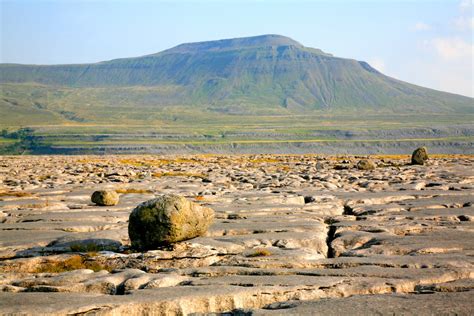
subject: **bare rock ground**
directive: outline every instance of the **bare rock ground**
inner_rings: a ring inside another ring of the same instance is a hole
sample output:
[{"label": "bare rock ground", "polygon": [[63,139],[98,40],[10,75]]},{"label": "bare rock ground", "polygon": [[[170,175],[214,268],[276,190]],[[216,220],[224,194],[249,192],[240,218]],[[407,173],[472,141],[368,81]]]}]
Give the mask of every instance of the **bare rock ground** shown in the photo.
[{"label": "bare rock ground", "polygon": [[[258,155],[248,156],[28,156],[0,158],[0,313],[137,315],[146,313],[160,315],[225,313],[266,315],[339,314],[474,314],[474,300],[474,158],[470,156],[441,156],[431,159],[423,166],[408,165],[409,157],[375,156],[370,158],[378,167],[374,170],[357,170],[356,164],[362,157]],[[160,194],[178,194],[215,210],[215,220],[205,236],[178,243],[170,247],[141,253],[131,250],[127,232],[129,214],[136,205]],[[118,191],[121,201],[115,206],[97,206],[90,202],[92,192],[105,189]]]}]

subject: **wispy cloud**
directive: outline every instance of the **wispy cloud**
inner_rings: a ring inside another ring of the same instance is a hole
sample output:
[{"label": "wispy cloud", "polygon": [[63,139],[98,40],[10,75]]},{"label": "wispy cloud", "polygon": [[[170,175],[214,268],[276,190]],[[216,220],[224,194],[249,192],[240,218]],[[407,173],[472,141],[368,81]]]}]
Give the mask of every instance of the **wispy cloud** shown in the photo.
[{"label": "wispy cloud", "polygon": [[[457,7],[458,13],[455,19],[436,24],[436,29],[430,29],[437,32],[430,32],[425,34],[425,38],[422,43],[426,54],[426,60],[419,60],[417,67],[425,68],[425,73],[429,74],[426,80],[432,82],[432,87],[445,91],[449,91],[465,95],[474,96],[473,85],[472,69],[474,61],[474,46],[472,38],[472,32],[474,28],[474,20],[472,14],[473,4],[473,0],[464,0],[459,2]],[[419,21],[414,28],[420,31],[425,29],[423,23]]]},{"label": "wispy cloud", "polygon": [[473,44],[466,41],[459,37],[455,37],[453,38],[437,38],[433,39],[430,43],[432,44],[439,56],[443,58],[448,60],[457,59],[468,57],[472,57],[474,46]]},{"label": "wispy cloud", "polygon": [[473,7],[474,5],[474,1],[472,0],[462,0],[459,5],[462,10],[467,10]]},{"label": "wispy cloud", "polygon": [[474,28],[474,17],[470,16],[460,16],[454,21],[454,25],[455,25],[457,29],[462,30],[473,30]]},{"label": "wispy cloud", "polygon": [[413,27],[415,31],[426,31],[431,30],[431,26],[430,25],[423,22],[418,22],[413,26],[415,27]]},{"label": "wispy cloud", "polygon": [[472,10],[474,7],[474,0],[462,0],[459,5],[460,13],[460,15],[454,21],[454,26],[459,30],[461,30],[470,31],[474,29],[474,18],[472,15]]}]

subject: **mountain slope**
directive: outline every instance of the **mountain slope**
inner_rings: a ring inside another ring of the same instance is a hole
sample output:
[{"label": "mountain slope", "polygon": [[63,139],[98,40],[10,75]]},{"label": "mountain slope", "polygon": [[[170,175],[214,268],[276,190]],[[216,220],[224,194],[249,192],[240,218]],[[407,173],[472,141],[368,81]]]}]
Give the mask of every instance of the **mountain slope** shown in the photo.
[{"label": "mountain slope", "polygon": [[[428,89],[413,85],[385,76],[364,62],[334,57],[317,49],[308,48],[289,38],[277,35],[266,35],[254,37],[197,43],[183,44],[159,53],[140,57],[120,59],[92,64],[42,66],[34,65],[0,64],[0,84],[39,84],[51,87],[63,87],[81,90],[95,88],[122,89],[125,98],[140,105],[140,93],[134,90],[133,94],[127,96],[126,87],[141,87],[154,91],[152,96],[143,97],[151,105],[188,105],[214,111],[232,112],[244,107],[260,107],[281,110],[287,113],[298,113],[321,109],[339,111],[350,109],[357,111],[367,109],[402,113],[408,111],[440,113],[453,113],[474,112],[471,98]],[[104,95],[101,101],[110,103],[114,97]],[[35,103],[35,96],[29,96],[28,102]]]}]

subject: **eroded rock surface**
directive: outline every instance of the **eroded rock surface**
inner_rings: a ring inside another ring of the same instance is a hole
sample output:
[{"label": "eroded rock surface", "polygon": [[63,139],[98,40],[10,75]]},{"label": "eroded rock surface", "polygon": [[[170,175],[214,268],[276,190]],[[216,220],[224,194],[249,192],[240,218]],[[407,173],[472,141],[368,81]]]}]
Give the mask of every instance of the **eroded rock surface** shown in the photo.
[{"label": "eroded rock surface", "polygon": [[[376,314],[473,314],[474,288],[474,206],[474,159],[468,156],[432,157],[422,165],[411,165],[411,157],[369,157],[378,169],[362,170],[353,167],[365,157],[285,156],[264,155],[260,156],[150,156],[0,157],[0,313],[56,314],[81,313],[140,315],[144,313],[169,315],[175,314],[235,312],[260,315],[287,314]],[[205,235],[154,250],[139,252],[131,251],[127,228],[130,213],[138,204],[164,194],[179,195],[215,211],[215,219]],[[100,207],[90,202],[90,193],[95,190],[113,190],[120,194],[120,204]]]}]

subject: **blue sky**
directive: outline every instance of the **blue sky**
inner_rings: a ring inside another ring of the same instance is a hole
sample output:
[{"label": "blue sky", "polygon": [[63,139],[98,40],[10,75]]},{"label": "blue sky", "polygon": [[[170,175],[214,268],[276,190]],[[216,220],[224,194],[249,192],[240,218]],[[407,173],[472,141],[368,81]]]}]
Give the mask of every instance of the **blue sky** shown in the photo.
[{"label": "blue sky", "polygon": [[180,43],[265,34],[279,34],[288,36],[307,46],[320,48],[337,56],[366,61],[386,74],[405,81],[440,90],[473,96],[473,0],[417,0],[384,1],[380,0],[242,0],[132,1],[118,0],[86,1],[64,0],[47,1],[39,0],[1,0],[1,33],[0,62],[9,62],[35,64],[85,63],[154,53],[171,47]]}]

